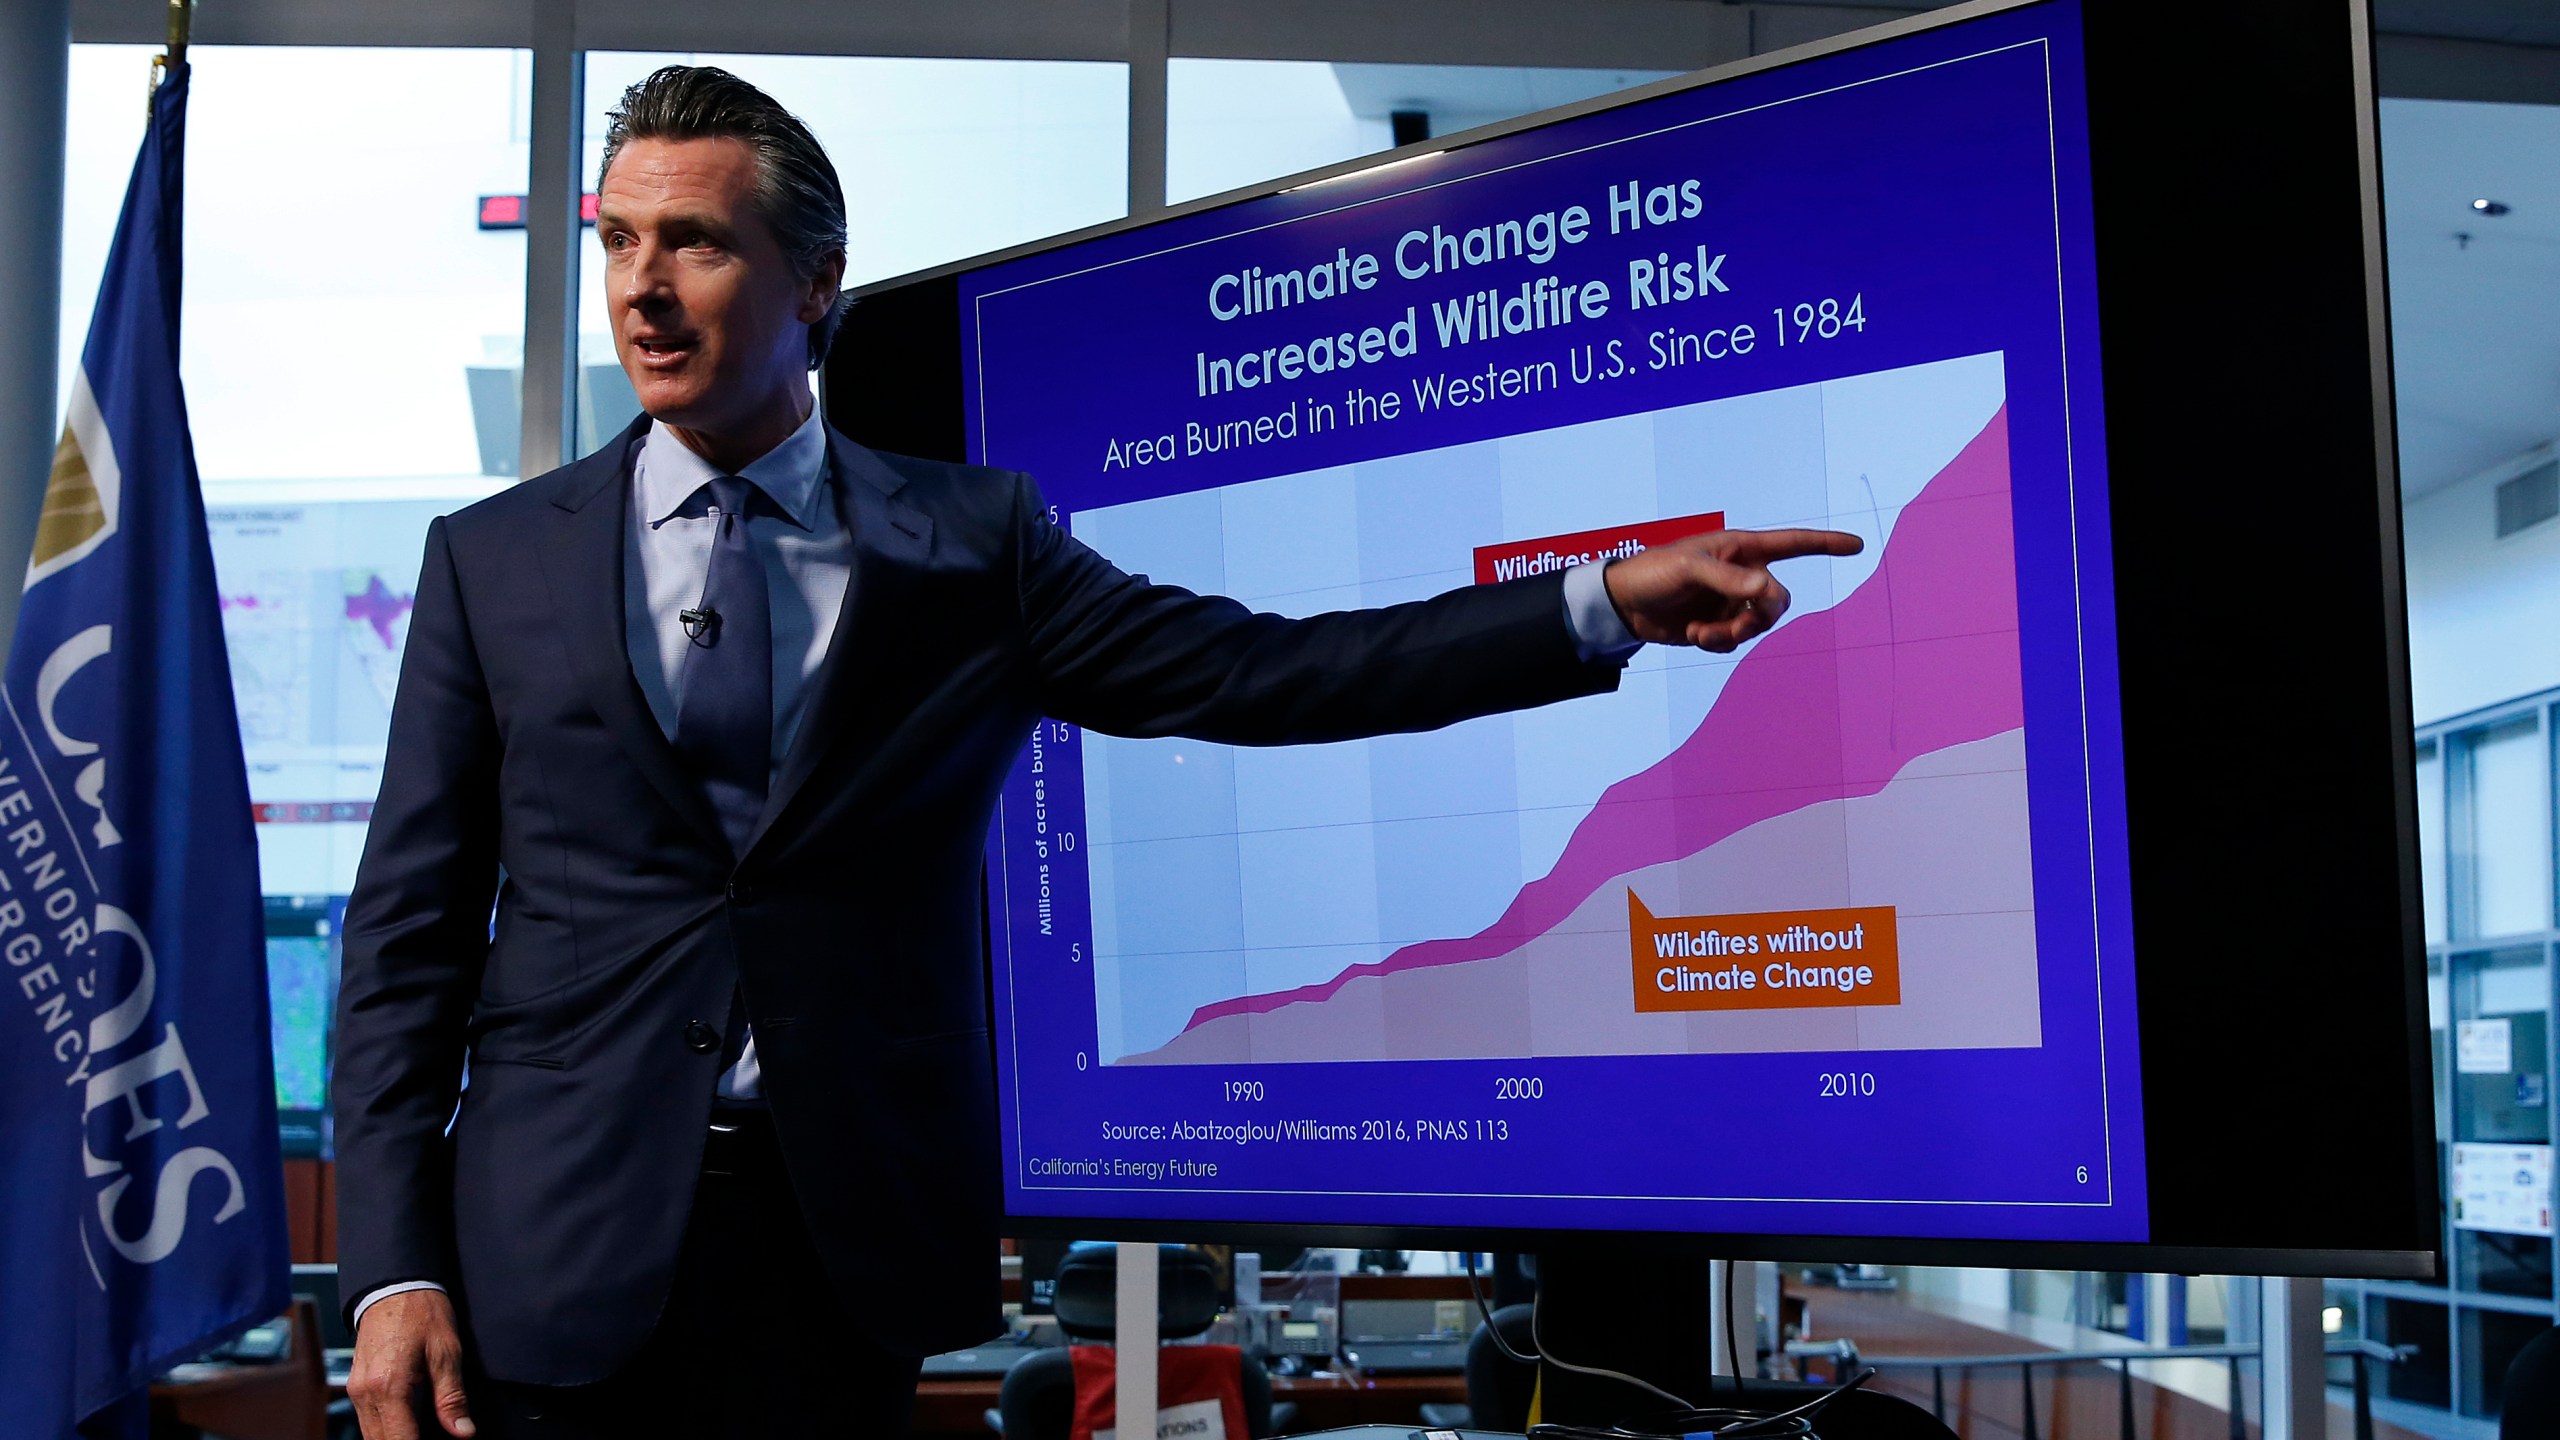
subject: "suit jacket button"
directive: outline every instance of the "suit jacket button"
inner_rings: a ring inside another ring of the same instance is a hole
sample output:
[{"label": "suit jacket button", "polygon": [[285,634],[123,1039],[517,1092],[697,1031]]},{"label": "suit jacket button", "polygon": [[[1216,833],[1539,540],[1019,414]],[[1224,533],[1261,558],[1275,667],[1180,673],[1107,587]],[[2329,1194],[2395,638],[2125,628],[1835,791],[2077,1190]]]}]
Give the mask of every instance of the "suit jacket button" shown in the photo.
[{"label": "suit jacket button", "polygon": [[687,1047],[696,1053],[708,1054],[718,1050],[720,1043],[720,1035],[712,1026],[702,1020],[694,1020],[686,1026],[684,1034]]},{"label": "suit jacket button", "polygon": [[752,902],[755,897],[755,888],[749,880],[742,877],[732,879],[728,884],[726,891],[727,898],[733,902],[743,904]]}]

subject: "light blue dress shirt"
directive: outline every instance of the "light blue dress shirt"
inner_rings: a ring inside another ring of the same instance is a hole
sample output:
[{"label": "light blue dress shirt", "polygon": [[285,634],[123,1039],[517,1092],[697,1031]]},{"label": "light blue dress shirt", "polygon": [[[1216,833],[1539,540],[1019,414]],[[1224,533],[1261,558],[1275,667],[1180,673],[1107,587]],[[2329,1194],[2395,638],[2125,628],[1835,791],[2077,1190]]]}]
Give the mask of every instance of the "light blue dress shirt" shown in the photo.
[{"label": "light blue dress shirt", "polygon": [[1562,587],[1569,626],[1582,660],[1601,660],[1623,662],[1642,646],[1618,614],[1606,591],[1604,572],[1614,561],[1576,566],[1566,572]]},{"label": "light blue dress shirt", "polygon": [[[824,423],[815,408],[790,437],[740,471],[771,505],[751,511],[748,536],[764,566],[772,614],[774,732],[768,766],[777,772],[798,730],[813,679],[826,659],[851,575],[852,541],[829,471]],[[707,484],[724,473],[684,444],[664,426],[653,424],[636,459],[626,535],[624,597],[627,651],[633,675],[661,731],[673,739],[684,690],[686,661],[700,650],[688,638],[679,613],[700,603],[718,521],[707,509]],[[719,1078],[718,1094],[726,1100],[752,1103],[761,1099],[761,1077],[751,1030],[737,1062]]]}]

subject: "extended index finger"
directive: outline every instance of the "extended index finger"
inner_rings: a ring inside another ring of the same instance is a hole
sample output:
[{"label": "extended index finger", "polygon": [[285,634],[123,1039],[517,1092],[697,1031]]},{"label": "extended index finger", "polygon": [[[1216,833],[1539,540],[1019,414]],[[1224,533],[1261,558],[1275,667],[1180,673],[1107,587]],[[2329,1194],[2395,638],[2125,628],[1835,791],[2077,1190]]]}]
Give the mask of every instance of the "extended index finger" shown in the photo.
[{"label": "extended index finger", "polygon": [[1858,554],[1865,546],[1860,536],[1834,530],[1803,528],[1726,531],[1726,558],[1742,563],[1766,565],[1777,561],[1816,555],[1845,556]]}]

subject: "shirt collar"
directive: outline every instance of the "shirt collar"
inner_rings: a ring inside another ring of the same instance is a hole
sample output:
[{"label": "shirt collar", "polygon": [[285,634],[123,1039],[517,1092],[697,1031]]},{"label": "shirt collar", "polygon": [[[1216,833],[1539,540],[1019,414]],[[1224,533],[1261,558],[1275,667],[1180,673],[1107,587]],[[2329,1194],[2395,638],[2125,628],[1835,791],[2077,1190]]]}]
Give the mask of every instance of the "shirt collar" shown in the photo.
[{"label": "shirt collar", "polygon": [[[824,424],[814,403],[808,418],[786,439],[738,473],[752,482],[799,528],[810,530],[827,471],[827,449]],[[664,426],[654,420],[643,442],[635,477],[637,499],[642,513],[653,527],[674,516],[704,485],[724,473],[686,445]]]}]

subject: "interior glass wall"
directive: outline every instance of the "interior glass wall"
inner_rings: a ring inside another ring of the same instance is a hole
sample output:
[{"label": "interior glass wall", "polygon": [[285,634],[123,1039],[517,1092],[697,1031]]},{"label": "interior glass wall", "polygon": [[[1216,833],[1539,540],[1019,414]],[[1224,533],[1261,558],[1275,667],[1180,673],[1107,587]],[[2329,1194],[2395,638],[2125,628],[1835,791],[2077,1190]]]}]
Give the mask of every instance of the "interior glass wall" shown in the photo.
[{"label": "interior glass wall", "polygon": [[[2517,1349],[2560,1315],[2554,1269],[2552,1108],[2555,919],[2552,884],[2554,792],[2550,760],[2557,691],[2422,730],[2416,747],[2422,882],[2426,894],[2429,1018],[2449,1284],[2441,1287],[2397,1282],[2341,1282],[2332,1285],[2330,1303],[2358,1314],[2369,1339],[2420,1347],[2414,1360],[2384,1371],[2383,1398],[2486,1421],[2499,1413],[2505,1369]],[[2444,1429],[2421,1412],[2394,1415],[2404,1424]]]},{"label": "interior glass wall", "polygon": [[2456,735],[2447,753],[2456,761],[2449,830],[2453,838],[2451,888],[2461,932],[2469,938],[2486,938],[2548,929],[2551,909],[2551,849],[2548,820],[2547,747],[2538,711],[2530,711]]}]

